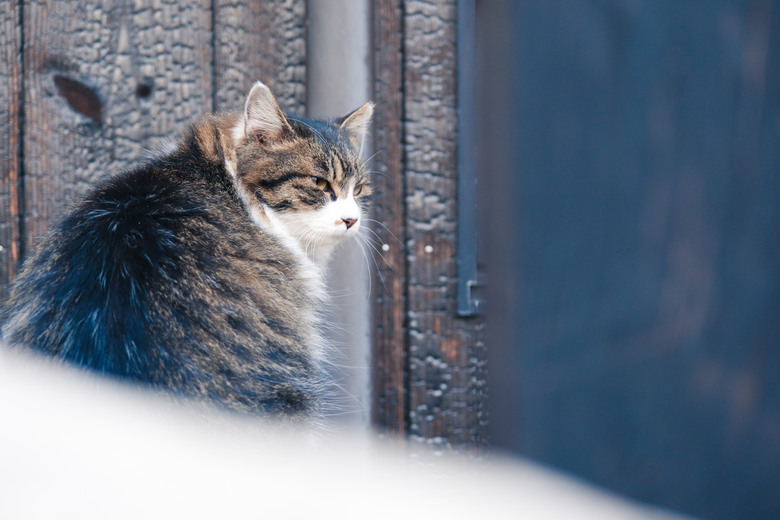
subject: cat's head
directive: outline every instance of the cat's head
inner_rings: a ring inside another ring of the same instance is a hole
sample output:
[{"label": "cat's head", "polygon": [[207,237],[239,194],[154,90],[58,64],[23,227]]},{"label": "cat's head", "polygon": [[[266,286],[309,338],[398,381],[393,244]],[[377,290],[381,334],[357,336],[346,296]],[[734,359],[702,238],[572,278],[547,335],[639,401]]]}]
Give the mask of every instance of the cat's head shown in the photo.
[{"label": "cat's head", "polygon": [[233,130],[233,140],[235,147],[235,177],[245,195],[246,203],[261,209],[263,215],[280,224],[306,249],[331,246],[343,238],[356,234],[364,221],[371,193],[369,172],[360,155],[373,112],[373,103],[367,103],[344,117],[325,121],[311,120],[284,114],[268,87],[258,81],[248,95],[242,117]]}]

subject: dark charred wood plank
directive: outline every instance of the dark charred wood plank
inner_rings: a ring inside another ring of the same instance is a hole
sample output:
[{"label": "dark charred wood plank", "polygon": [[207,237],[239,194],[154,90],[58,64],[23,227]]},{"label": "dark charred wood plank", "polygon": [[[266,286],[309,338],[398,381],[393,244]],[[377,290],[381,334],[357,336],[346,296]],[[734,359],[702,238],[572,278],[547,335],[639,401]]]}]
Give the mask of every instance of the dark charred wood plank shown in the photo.
[{"label": "dark charred wood plank", "polygon": [[405,194],[408,258],[408,371],[409,434],[434,445],[482,448],[485,443],[485,362],[484,325],[481,317],[463,319],[457,317],[457,141],[458,119],[456,70],[457,66],[456,44],[457,26],[455,0],[420,1],[410,0],[404,3],[404,120]]},{"label": "dark charred wood plank", "polygon": [[373,373],[373,422],[381,431],[402,433],[406,431],[406,389],[405,385],[406,315],[406,255],[404,247],[405,225],[403,151],[403,76],[402,27],[403,23],[402,2],[398,0],[374,0],[373,5],[374,88],[376,111],[373,125],[375,153],[372,166],[376,173],[373,177],[374,198],[372,217],[382,223],[373,227],[378,239],[377,266],[374,283],[374,320],[373,357],[375,369]]}]

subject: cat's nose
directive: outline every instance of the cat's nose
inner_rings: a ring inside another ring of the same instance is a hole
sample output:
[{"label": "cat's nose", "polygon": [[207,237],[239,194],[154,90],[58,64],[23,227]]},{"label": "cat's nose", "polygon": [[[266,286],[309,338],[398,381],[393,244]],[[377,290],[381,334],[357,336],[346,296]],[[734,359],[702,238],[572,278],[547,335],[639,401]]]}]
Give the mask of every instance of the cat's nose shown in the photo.
[{"label": "cat's nose", "polygon": [[342,218],[342,220],[346,225],[347,229],[351,228],[357,221],[357,219],[349,218]]}]

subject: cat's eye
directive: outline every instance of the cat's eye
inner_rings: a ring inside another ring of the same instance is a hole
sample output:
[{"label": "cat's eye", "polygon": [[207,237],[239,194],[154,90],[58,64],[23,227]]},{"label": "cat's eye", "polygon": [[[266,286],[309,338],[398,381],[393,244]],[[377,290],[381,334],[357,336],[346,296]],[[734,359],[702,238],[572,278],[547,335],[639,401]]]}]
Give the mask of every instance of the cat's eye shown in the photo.
[{"label": "cat's eye", "polygon": [[354,187],[353,193],[356,197],[358,195],[362,192],[363,188],[363,185],[359,184]]},{"label": "cat's eye", "polygon": [[317,188],[324,191],[325,190],[329,187],[329,182],[326,180],[322,178],[318,177],[312,177],[313,182],[314,181]]}]

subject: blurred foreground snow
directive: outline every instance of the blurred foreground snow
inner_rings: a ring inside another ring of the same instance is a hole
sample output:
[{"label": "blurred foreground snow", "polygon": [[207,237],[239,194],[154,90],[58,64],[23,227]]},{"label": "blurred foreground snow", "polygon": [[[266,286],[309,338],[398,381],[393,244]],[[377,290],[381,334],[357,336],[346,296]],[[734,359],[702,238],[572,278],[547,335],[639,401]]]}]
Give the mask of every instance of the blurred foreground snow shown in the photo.
[{"label": "blurred foreground snow", "polygon": [[547,519],[669,519],[681,517],[628,501],[524,460],[493,457],[486,461],[472,461],[460,456],[408,456],[400,443],[381,443],[364,432],[336,433],[315,439],[268,428],[256,422],[215,413],[207,414],[122,385],[0,348],[0,518],[263,518],[284,519],[431,518],[454,519],[534,518]]}]

